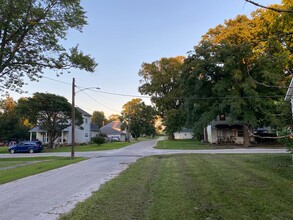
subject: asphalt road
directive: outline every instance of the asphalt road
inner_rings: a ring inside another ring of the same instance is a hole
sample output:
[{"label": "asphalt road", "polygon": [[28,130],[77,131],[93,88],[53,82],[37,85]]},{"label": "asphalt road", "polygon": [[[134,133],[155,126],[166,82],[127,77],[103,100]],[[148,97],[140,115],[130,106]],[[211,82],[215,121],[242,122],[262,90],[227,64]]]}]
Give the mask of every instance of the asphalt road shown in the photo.
[{"label": "asphalt road", "polygon": [[[214,150],[157,150],[152,148],[156,145],[156,140],[151,140],[137,143],[127,147],[115,150],[94,152],[76,152],[76,156],[80,156],[89,158],[88,160],[50,171],[21,179],[8,183],[0,185],[0,220],[49,220],[58,219],[59,215],[67,212],[74,208],[77,203],[89,197],[93,192],[98,190],[101,185],[116,176],[139,158],[146,156],[164,154],[193,153],[209,154],[226,153],[232,154],[237,153],[287,153],[282,149],[236,149]],[[47,156],[69,156],[69,153],[42,153],[40,154],[0,154],[1,158],[14,157]]]}]

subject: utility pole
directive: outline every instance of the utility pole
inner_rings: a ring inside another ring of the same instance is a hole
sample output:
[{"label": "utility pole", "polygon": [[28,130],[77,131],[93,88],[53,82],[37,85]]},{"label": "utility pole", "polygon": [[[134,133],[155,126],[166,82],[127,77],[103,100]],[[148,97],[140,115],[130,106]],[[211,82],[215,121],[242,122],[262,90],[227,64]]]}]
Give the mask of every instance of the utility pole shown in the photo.
[{"label": "utility pole", "polygon": [[72,125],[72,132],[71,149],[71,159],[74,159],[74,153],[75,137],[75,78],[73,78],[72,85],[72,123],[71,121]]}]

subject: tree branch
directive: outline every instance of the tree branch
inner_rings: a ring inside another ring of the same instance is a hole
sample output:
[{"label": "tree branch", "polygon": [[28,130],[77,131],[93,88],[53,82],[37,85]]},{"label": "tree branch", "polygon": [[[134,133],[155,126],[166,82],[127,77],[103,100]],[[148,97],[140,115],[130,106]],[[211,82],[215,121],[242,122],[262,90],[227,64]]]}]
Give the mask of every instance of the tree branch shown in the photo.
[{"label": "tree branch", "polygon": [[244,0],[247,2],[259,7],[270,10],[277,12],[284,13],[293,13],[293,10],[286,10],[275,8],[262,5],[259,4],[253,1],[249,0]]},{"label": "tree branch", "polygon": [[263,139],[281,139],[285,138],[292,137],[292,134],[288,134],[288,135],[273,137],[275,136],[268,136],[266,137],[253,134],[249,129],[248,126],[247,126],[243,124],[244,127],[246,127],[248,132],[251,136]]}]

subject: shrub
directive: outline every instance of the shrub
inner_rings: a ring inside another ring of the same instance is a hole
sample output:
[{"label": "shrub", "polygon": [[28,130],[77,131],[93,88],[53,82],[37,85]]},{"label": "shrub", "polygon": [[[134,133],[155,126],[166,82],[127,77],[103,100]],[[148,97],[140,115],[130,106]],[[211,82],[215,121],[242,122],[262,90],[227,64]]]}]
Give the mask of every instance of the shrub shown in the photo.
[{"label": "shrub", "polygon": [[96,144],[100,145],[104,143],[105,143],[105,138],[100,136],[98,136],[93,138],[92,137],[92,142]]}]

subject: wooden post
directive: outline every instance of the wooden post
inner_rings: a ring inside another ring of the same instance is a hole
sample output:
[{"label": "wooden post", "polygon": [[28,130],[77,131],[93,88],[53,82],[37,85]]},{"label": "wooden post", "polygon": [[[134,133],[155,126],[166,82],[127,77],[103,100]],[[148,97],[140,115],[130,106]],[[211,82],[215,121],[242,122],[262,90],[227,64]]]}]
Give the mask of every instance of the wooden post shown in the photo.
[{"label": "wooden post", "polygon": [[75,78],[73,78],[72,85],[72,132],[71,149],[71,159],[74,159],[74,153],[75,137]]}]

